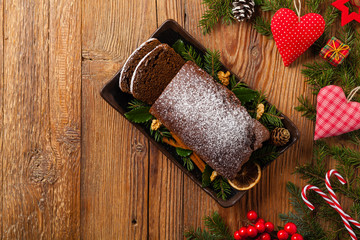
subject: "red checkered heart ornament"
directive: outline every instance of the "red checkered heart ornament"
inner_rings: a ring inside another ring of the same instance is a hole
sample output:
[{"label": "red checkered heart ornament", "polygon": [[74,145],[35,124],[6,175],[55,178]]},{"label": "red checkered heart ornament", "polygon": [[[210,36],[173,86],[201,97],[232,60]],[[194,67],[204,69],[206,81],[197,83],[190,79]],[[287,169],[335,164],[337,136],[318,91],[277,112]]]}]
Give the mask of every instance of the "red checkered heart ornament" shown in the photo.
[{"label": "red checkered heart ornament", "polygon": [[325,27],[325,22],[322,16],[318,14],[314,13],[310,13],[303,16],[299,19],[295,12],[289,9],[283,8],[276,12],[271,21],[271,30],[278,49],[283,60],[285,66],[288,66],[294,61],[302,54],[323,34]]},{"label": "red checkered heart ornament", "polygon": [[348,101],[341,87],[330,85],[321,89],[317,97],[317,111],[315,133],[314,140],[327,137],[340,135],[345,133],[360,129],[360,103],[356,102],[348,102]]}]

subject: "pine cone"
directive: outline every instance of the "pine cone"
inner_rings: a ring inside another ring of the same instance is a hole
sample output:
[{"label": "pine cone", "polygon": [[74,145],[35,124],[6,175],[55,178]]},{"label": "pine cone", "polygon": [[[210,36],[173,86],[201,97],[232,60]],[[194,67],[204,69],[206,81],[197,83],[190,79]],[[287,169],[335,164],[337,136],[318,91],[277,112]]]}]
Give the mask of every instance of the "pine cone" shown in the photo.
[{"label": "pine cone", "polygon": [[245,20],[246,19],[250,19],[252,15],[254,12],[255,3],[254,0],[236,0],[232,3],[233,5],[232,11],[235,18],[240,22]]},{"label": "pine cone", "polygon": [[271,133],[271,140],[274,145],[279,146],[283,146],[287,144],[290,139],[290,133],[287,129],[283,128],[275,128]]}]

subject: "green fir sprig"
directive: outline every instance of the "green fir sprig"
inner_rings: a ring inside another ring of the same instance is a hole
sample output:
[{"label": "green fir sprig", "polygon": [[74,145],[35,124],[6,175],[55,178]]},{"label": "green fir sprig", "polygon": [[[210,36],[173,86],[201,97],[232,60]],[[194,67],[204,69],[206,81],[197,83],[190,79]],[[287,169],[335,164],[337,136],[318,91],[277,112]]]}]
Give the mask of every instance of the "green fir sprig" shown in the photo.
[{"label": "green fir sprig", "polygon": [[200,68],[203,68],[203,62],[202,55],[196,51],[194,47],[193,46],[189,44],[185,44],[181,39],[179,39],[172,45],[173,49],[182,57],[187,61],[192,61],[197,64]]},{"label": "green fir sprig", "polygon": [[273,37],[271,29],[271,25],[270,20],[268,20],[261,16],[256,16],[254,20],[252,25],[254,29],[262,35],[266,36],[270,38],[274,38]]},{"label": "green fir sprig", "polygon": [[222,65],[220,61],[220,52],[217,50],[212,51],[208,49],[204,56],[204,67],[205,71],[211,75],[214,79],[218,80],[218,78],[217,73],[221,70],[222,66]]},{"label": "green fir sprig", "polygon": [[223,24],[227,24],[228,25],[232,23],[235,19],[232,12],[232,0],[203,0],[202,4],[206,5],[207,10],[205,12],[201,17],[201,20],[199,21],[199,25],[202,29],[202,31],[204,35],[210,33],[217,23],[220,22]]},{"label": "green fir sprig", "polygon": [[316,119],[316,109],[310,101],[302,95],[299,97],[298,98],[299,103],[300,101],[300,105],[294,108],[298,111],[303,113],[301,115],[312,121],[315,121]]},{"label": "green fir sprig", "polygon": [[217,193],[217,197],[222,199],[225,200],[226,200],[231,193],[231,188],[227,180],[221,176],[218,176],[212,183],[212,185]]},{"label": "green fir sprig", "polygon": [[203,229],[199,228],[195,229],[191,227],[187,230],[184,233],[185,238],[188,240],[233,240],[233,238],[229,231],[229,230],[224,221],[221,217],[218,212],[214,211],[210,216],[205,216],[203,219],[206,229]]}]

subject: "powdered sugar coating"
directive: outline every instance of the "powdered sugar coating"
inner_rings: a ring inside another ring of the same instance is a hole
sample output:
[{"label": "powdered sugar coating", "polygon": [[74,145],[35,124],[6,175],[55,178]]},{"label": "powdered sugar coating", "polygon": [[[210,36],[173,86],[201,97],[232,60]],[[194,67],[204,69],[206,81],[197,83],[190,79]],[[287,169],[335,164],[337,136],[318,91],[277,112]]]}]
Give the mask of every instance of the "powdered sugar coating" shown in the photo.
[{"label": "powdered sugar coating", "polygon": [[176,135],[191,149],[221,175],[229,179],[233,179],[242,166],[249,158],[253,150],[252,146],[255,140],[254,127],[254,121],[241,104],[234,94],[225,87],[215,82],[213,78],[192,62],[187,62],[169,84],[153,105],[150,112],[157,118],[172,132]]}]

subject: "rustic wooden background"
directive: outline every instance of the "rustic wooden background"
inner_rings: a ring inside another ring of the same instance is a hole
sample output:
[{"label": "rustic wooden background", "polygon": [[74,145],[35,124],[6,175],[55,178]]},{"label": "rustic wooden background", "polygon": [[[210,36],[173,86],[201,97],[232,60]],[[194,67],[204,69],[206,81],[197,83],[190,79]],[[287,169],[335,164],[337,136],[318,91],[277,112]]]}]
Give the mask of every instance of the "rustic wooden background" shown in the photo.
[{"label": "rustic wooden background", "polygon": [[[254,209],[265,219],[281,225],[278,214],[290,210],[285,184],[290,180],[302,186],[302,181],[292,173],[298,161],[302,163],[311,161],[314,125],[293,109],[300,94],[311,95],[300,72],[301,64],[314,59],[308,52],[303,55],[289,68],[284,67],[274,42],[258,34],[248,22],[229,26],[218,26],[212,34],[204,36],[198,26],[198,22],[205,9],[200,0],[23,0],[0,0],[0,110],[0,157],[1,226],[0,239],[181,239],[184,229],[189,225],[202,226],[202,217],[215,210],[219,211],[234,232],[249,209]],[[252,87],[267,92],[269,100],[294,121],[301,133],[300,141],[264,171],[260,183],[233,207],[226,209],[222,208],[168,160],[138,131],[105,102],[99,95],[100,89],[119,69],[131,52],[152,34],[162,22],[170,18],[175,19],[207,48],[222,50],[222,62]]]}]

